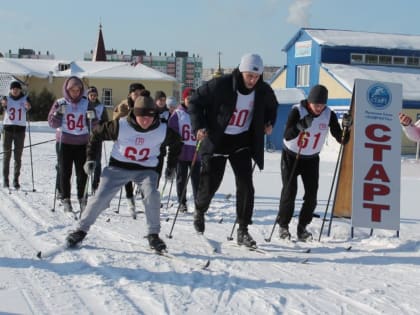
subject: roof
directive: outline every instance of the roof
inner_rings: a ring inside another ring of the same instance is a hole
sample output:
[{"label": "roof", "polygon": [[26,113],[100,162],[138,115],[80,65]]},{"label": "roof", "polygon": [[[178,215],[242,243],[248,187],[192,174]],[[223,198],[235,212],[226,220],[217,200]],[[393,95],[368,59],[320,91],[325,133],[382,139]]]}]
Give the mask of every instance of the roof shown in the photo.
[{"label": "roof", "polygon": [[317,43],[322,46],[342,46],[365,47],[370,47],[390,49],[420,50],[420,35],[397,34],[387,33],[381,33],[357,31],[345,30],[319,29],[302,28],[292,38],[283,49],[285,51],[292,45],[293,45],[302,32],[306,32]]},{"label": "roof", "polygon": [[[42,78],[46,78],[51,75],[54,77],[66,77],[73,75],[83,78],[96,78],[119,79],[153,80],[168,81],[178,81],[173,77],[168,75],[154,69],[141,64],[133,66],[129,63],[123,62],[103,62],[56,60],[22,59],[8,58],[0,58],[0,73],[8,73],[13,75],[26,76],[32,76]],[[64,71],[59,70],[60,64],[69,64],[70,68]]]},{"label": "roof", "polygon": [[274,92],[277,100],[279,104],[295,104],[306,98],[305,94],[304,93],[301,89],[297,88],[279,88],[277,89],[273,89]]},{"label": "roof", "polygon": [[419,87],[420,83],[420,69],[403,67],[370,66],[362,66],[335,64],[323,64],[320,66],[328,72],[349,91],[353,91],[354,79],[364,79],[383,82],[398,83],[402,84],[403,90],[403,100],[413,100],[420,101],[420,91]]}]

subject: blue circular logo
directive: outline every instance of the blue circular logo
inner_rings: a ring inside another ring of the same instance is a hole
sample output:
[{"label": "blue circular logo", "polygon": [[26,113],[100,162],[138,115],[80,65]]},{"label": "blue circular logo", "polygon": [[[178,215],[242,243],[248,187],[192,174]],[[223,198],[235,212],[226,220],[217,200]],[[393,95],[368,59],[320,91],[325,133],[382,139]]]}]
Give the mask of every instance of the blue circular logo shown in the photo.
[{"label": "blue circular logo", "polygon": [[369,87],[367,91],[367,99],[368,101],[374,108],[379,110],[387,108],[390,104],[391,103],[392,97],[391,93],[387,86],[377,83]]}]

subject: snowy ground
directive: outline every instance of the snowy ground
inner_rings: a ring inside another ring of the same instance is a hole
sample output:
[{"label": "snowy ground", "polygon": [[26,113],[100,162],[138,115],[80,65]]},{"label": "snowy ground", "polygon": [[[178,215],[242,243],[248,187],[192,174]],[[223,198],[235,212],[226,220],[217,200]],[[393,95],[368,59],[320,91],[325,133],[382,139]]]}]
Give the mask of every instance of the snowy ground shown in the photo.
[{"label": "snowy ground", "polygon": [[[178,216],[171,239],[165,237],[172,225],[177,205],[162,210],[162,236],[174,258],[162,257],[149,252],[145,238],[145,225],[143,213],[134,221],[130,216],[123,198],[119,215],[115,213],[119,196],[114,197],[112,208],[105,211],[92,228],[81,249],[64,252],[48,260],[38,260],[35,255],[38,250],[50,250],[62,243],[67,233],[75,227],[75,221],[64,214],[60,205],[52,213],[55,176],[55,160],[54,141],[32,148],[35,193],[33,192],[29,149],[25,149],[20,192],[0,190],[0,314],[256,314],[420,314],[420,300],[417,290],[420,279],[420,214],[416,202],[420,178],[420,165],[410,157],[402,159],[401,227],[400,238],[395,237],[395,231],[377,230],[369,238],[369,230],[356,229],[354,239],[350,238],[350,221],[343,219],[334,219],[330,238],[324,235],[321,240],[306,244],[282,243],[278,238],[278,228],[269,244],[263,240],[269,235],[277,211],[280,188],[279,153],[266,153],[266,170],[255,172],[255,185],[256,191],[254,225],[250,226],[250,232],[267,253],[250,252],[230,245],[236,241],[227,241],[235,219],[234,210],[235,197],[225,198],[234,192],[232,171],[228,168],[222,185],[213,202],[207,218],[206,235],[219,252],[212,254],[206,243],[195,234],[192,224],[193,203],[189,201],[190,213]],[[330,188],[337,153],[336,146],[327,146],[322,156],[318,214],[323,215]],[[53,131],[44,123],[32,123],[31,144],[54,139]],[[317,240],[322,220],[316,217],[310,227]],[[207,269],[200,269],[209,258],[211,263]],[[295,218],[291,226],[294,233],[296,225]],[[301,251],[311,247],[311,254]],[[166,205],[168,186],[163,201]]]}]

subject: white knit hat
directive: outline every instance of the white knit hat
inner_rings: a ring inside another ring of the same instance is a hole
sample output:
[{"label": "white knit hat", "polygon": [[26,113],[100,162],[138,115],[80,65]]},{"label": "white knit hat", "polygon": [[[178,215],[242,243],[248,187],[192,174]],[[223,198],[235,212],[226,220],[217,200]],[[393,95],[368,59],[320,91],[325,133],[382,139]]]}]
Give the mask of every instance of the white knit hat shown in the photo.
[{"label": "white knit hat", "polygon": [[166,100],[166,105],[169,107],[176,107],[178,103],[177,103],[176,99],[172,96],[169,96]]},{"label": "white knit hat", "polygon": [[241,61],[239,67],[239,71],[242,72],[251,72],[256,73],[261,75],[263,71],[264,68],[262,59],[259,55],[255,54],[251,54],[249,53],[242,56]]}]

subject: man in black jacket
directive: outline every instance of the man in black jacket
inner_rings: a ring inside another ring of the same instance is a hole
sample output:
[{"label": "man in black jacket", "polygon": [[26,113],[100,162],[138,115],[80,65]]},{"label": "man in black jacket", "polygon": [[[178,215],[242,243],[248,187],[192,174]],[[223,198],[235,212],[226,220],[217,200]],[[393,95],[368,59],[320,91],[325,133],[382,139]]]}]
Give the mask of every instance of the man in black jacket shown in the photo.
[{"label": "man in black jacket", "polygon": [[234,70],[231,74],[213,79],[201,86],[191,98],[189,111],[193,130],[197,135],[197,140],[201,141],[200,150],[202,161],[199,186],[195,202],[194,225],[197,232],[203,233],[205,229],[204,213],[208,210],[211,201],[223,178],[227,158],[235,174],[237,203],[236,207],[237,221],[239,225],[237,239],[238,244],[252,247],[256,244],[248,232],[248,225],[252,223],[254,200],[253,174],[252,158],[261,170],[264,165],[264,133],[269,134],[276,119],[277,101],[273,91],[262,79],[263,65],[261,57],[255,54],[246,54],[242,58],[238,69]]}]

